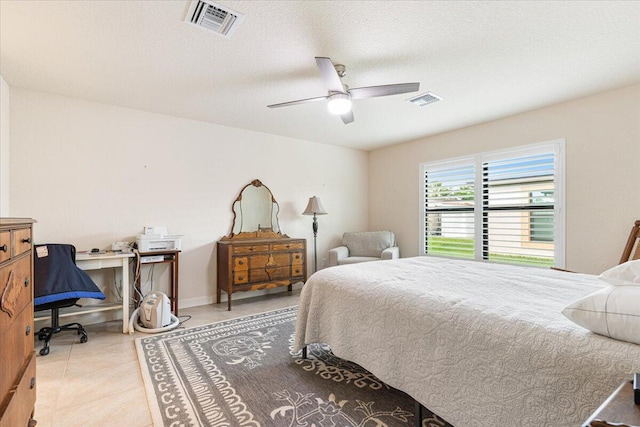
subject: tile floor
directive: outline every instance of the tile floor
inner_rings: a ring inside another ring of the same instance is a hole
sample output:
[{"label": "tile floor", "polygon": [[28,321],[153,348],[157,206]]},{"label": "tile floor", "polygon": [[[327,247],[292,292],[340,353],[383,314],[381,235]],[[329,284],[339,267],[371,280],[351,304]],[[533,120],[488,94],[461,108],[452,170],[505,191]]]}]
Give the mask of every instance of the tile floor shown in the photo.
[{"label": "tile floor", "polygon": [[[44,357],[37,354],[42,345],[36,340],[37,368],[37,398],[34,418],[38,421],[37,427],[75,427],[106,426],[141,427],[152,426],[151,419],[134,343],[135,338],[145,336],[137,331],[135,335],[121,334],[121,320],[86,326],[90,338],[87,343],[80,344],[76,334],[69,332],[61,333],[52,340],[50,354]],[[298,304],[299,290],[258,297],[235,300],[232,312],[227,311],[225,303],[183,309],[179,311],[180,317],[191,315],[191,319],[185,322],[185,327],[192,327],[232,318],[291,306]]]}]

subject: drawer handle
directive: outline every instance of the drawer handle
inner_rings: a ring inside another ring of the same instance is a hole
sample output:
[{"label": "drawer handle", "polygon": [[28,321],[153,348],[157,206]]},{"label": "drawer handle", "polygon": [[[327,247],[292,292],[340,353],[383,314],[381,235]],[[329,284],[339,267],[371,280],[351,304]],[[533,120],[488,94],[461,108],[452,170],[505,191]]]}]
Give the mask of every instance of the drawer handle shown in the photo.
[{"label": "drawer handle", "polygon": [[24,281],[24,286],[27,287],[29,286],[30,281],[28,277],[26,277]]},{"label": "drawer handle", "polygon": [[8,248],[6,244],[5,244],[1,246],[0,247],[0,251],[7,252],[8,250]]},{"label": "drawer handle", "polygon": [[31,331],[31,326],[29,325],[27,325],[26,330],[26,336],[29,336]]},{"label": "drawer handle", "polygon": [[299,273],[300,271],[301,270],[297,269],[296,268],[295,273]]},{"label": "drawer handle", "polygon": [[32,377],[30,381],[30,389],[33,389],[35,386],[36,381],[35,377]]},{"label": "drawer handle", "polygon": [[243,276],[239,276],[238,278],[239,280],[243,280],[245,278]]},{"label": "drawer handle", "polygon": [[244,263],[241,259],[238,263],[239,265],[243,265]]},{"label": "drawer handle", "polygon": [[300,255],[295,255],[295,259],[300,259]]},{"label": "drawer handle", "polygon": [[25,238],[27,239],[23,239],[22,242],[25,243],[30,244],[31,242],[31,238]]}]

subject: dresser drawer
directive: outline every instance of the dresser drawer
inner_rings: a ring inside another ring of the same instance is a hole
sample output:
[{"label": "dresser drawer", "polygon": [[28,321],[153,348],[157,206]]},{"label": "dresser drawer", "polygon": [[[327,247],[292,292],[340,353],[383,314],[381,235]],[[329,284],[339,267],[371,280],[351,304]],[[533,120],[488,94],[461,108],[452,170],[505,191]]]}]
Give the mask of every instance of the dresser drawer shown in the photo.
[{"label": "dresser drawer", "polygon": [[233,265],[234,271],[245,271],[249,269],[249,258],[247,257],[235,257],[233,261]]},{"label": "dresser drawer", "polygon": [[271,254],[267,254],[255,255],[250,257],[249,261],[250,269],[253,270],[258,269],[262,270],[272,268],[287,266],[291,265],[290,256],[288,253],[275,253]]},{"label": "dresser drawer", "polygon": [[14,239],[13,258],[31,249],[32,241],[31,228],[26,228],[22,229],[17,229],[13,231],[14,235]]},{"label": "dresser drawer", "polygon": [[29,356],[28,361],[20,372],[20,380],[11,390],[8,394],[6,405],[0,408],[0,427],[28,426],[25,420],[29,420],[34,409],[36,398],[36,358],[33,351]]},{"label": "dresser drawer", "polygon": [[27,256],[15,262],[11,263],[0,270],[0,329],[6,328],[25,307],[32,304],[32,295],[33,295],[31,275],[31,258]]},{"label": "dresser drawer", "polygon": [[276,251],[285,251],[291,249],[304,249],[304,243],[302,242],[292,242],[288,243],[274,243],[273,246],[273,250]]},{"label": "dresser drawer", "polygon": [[[2,360],[2,374],[0,377],[0,390],[9,390],[17,381],[20,370],[23,366],[26,359],[33,353],[34,347],[33,314],[33,310],[31,306],[26,306],[23,311],[10,318],[11,322],[7,322],[0,331],[0,339],[2,343],[0,347],[0,360]],[[0,312],[1,315],[6,316],[6,313]]]},{"label": "dresser drawer", "polygon": [[0,263],[1,263],[11,258],[11,231],[0,231]]},{"label": "dresser drawer", "polygon": [[291,254],[291,264],[295,266],[299,266],[303,265],[304,261],[304,254],[301,252],[296,252]]},{"label": "dresser drawer", "polygon": [[302,266],[303,265],[292,265],[291,268],[291,273],[290,273],[292,277],[300,277],[304,275],[304,270]]},{"label": "dresser drawer", "polygon": [[245,254],[257,252],[264,252],[269,251],[269,244],[258,244],[254,245],[239,245],[233,246],[233,254]]},{"label": "dresser drawer", "polygon": [[266,269],[261,269],[251,270],[250,273],[251,283],[266,282],[275,280],[279,280],[288,279],[290,276],[290,266],[282,266]]},{"label": "dresser drawer", "polygon": [[239,271],[234,271],[233,276],[233,283],[234,285],[238,285],[247,284],[249,281],[249,271],[247,270],[243,270]]}]

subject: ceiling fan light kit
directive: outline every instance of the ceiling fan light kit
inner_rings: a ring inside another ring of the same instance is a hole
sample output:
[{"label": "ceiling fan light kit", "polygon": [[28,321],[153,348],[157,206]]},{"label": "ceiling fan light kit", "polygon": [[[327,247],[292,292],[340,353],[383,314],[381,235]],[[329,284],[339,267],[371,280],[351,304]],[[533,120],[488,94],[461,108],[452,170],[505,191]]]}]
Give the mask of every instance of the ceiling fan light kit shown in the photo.
[{"label": "ceiling fan light kit", "polygon": [[347,85],[343,84],[341,78],[346,75],[346,67],[341,64],[333,64],[330,58],[324,57],[316,57],[316,62],[323,80],[328,91],[326,96],[317,97],[292,101],[276,104],[268,105],[269,108],[274,108],[324,100],[326,100],[329,112],[332,114],[339,115],[345,124],[353,122],[354,118],[352,111],[352,100],[393,95],[418,91],[419,87],[419,82],[382,85],[356,88],[350,89]]},{"label": "ceiling fan light kit", "polygon": [[336,115],[341,115],[347,113],[351,111],[352,105],[351,99],[348,94],[344,93],[336,93],[329,95],[327,105],[330,113]]}]

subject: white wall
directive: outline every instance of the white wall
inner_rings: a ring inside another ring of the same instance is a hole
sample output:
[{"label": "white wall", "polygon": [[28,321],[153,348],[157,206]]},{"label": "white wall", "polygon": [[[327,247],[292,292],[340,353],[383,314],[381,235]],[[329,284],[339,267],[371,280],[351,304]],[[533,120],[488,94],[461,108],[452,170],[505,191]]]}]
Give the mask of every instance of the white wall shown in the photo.
[{"label": "white wall", "polygon": [[9,216],[10,207],[9,194],[10,177],[9,164],[10,136],[10,93],[9,86],[0,74],[0,217],[4,217]]},{"label": "white wall", "polygon": [[[318,257],[320,266],[328,250],[339,241],[344,230],[366,229],[368,222],[368,154],[364,152],[117,107],[15,88],[11,88],[11,215],[33,217],[38,221],[34,230],[36,242],[65,242],[75,244],[78,250],[109,247],[113,241],[134,240],[144,225],[166,225],[171,233],[184,234],[180,264],[180,307],[199,305],[215,300],[216,262],[215,241],[230,233],[232,217],[231,205],[244,185],[257,178],[270,188],[280,205],[279,221],[282,231],[292,237],[307,238],[309,274],[313,267],[313,238],[311,217],[301,215],[310,196],[319,195],[329,214],[319,218]],[[235,294],[233,299],[259,295],[252,292]]]},{"label": "white wall", "polygon": [[[421,231],[419,227],[419,202],[420,198],[419,163],[563,138],[566,138],[566,268],[589,273],[599,273],[617,263],[634,221],[640,218],[640,166],[640,84],[629,87],[579,99],[526,113],[371,152],[369,161],[370,225],[371,229],[390,229],[396,232],[402,256],[416,256],[419,252]],[[424,113],[428,120],[428,108]]]}]

